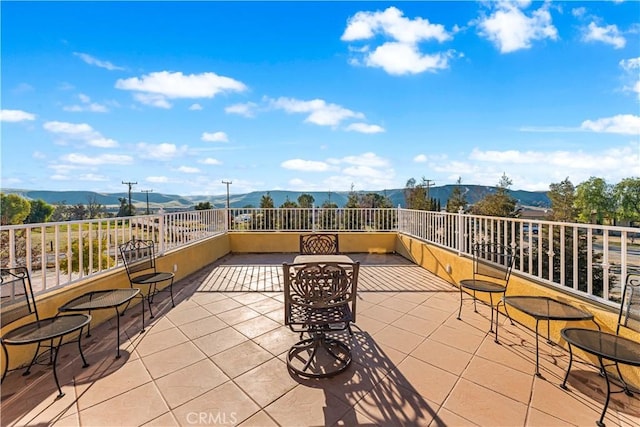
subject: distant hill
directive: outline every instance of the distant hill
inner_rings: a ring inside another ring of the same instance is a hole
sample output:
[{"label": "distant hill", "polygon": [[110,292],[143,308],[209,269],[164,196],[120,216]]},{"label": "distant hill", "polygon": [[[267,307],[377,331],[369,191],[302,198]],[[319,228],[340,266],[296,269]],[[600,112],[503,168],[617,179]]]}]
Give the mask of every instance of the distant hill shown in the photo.
[{"label": "distant hill", "polygon": [[[128,192],[114,193],[100,193],[88,191],[54,191],[11,189],[2,189],[2,193],[17,194],[30,200],[42,200],[50,204],[87,205],[91,200],[103,205],[109,210],[117,210],[120,205],[119,198],[128,198]],[[169,194],[132,192],[132,202],[140,212],[146,210],[147,194],[150,210],[154,211],[161,208],[167,211],[172,211],[193,209],[195,205],[201,202],[210,202],[213,206],[218,208],[226,206],[226,195],[203,196],[182,196]],[[304,192],[275,190],[268,192],[273,199],[276,207],[280,206],[287,200],[296,201],[301,194],[310,194],[314,199],[317,206],[322,205],[326,200],[343,207],[348,199],[349,192]],[[509,191],[520,205],[544,208],[550,207],[550,201],[545,192],[535,192],[519,190]],[[232,194],[229,198],[231,208],[254,207],[259,207],[261,199],[268,191],[256,191],[244,194]],[[495,187],[472,185],[462,185],[468,203],[473,204],[487,195],[496,191]],[[379,191],[359,191],[358,194],[376,193],[388,197],[394,206],[405,207],[404,189],[392,189]],[[444,207],[456,185],[447,185],[438,187],[430,187],[429,196],[440,200],[441,206]]]}]

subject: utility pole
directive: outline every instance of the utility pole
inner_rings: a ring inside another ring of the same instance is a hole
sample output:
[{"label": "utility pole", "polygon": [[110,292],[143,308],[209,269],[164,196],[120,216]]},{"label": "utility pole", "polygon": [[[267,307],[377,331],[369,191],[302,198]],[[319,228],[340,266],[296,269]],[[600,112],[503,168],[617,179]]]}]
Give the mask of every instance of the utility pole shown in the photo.
[{"label": "utility pole", "polygon": [[127,185],[128,185],[128,204],[129,202],[128,209],[129,213],[128,211],[129,216],[132,216],[133,213],[132,212],[131,196],[132,188],[133,185],[137,185],[137,182],[128,182],[122,181],[122,184]]},{"label": "utility pole", "polygon": [[229,192],[229,187],[232,183],[232,181],[228,181],[222,180],[222,184],[226,184],[226,205],[228,220],[228,228],[231,228],[232,224],[231,219],[230,205]]},{"label": "utility pole", "polygon": [[423,180],[426,185],[426,195],[427,201],[431,209],[436,208],[433,206],[431,206],[430,192],[430,188],[432,184],[435,184],[435,181],[428,179],[424,179],[423,177]]},{"label": "utility pole", "polygon": [[153,192],[153,190],[151,189],[149,190],[143,190],[140,192],[146,193],[146,214],[148,215],[150,214],[149,205],[149,198],[148,193]]}]

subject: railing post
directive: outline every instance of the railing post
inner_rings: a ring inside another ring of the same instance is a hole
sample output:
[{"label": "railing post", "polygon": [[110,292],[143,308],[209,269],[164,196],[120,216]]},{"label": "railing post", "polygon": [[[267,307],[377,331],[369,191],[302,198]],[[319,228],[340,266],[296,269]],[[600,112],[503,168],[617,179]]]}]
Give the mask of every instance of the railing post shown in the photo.
[{"label": "railing post", "polygon": [[316,206],[314,205],[312,205],[311,231],[314,232],[315,232],[316,228],[316,219],[317,215],[316,210]]},{"label": "railing post", "polygon": [[464,246],[464,236],[465,232],[464,227],[464,210],[461,206],[457,213],[457,241],[457,249],[459,257],[462,254]]},{"label": "railing post", "polygon": [[165,221],[167,217],[167,214],[159,214],[158,221],[158,229],[159,233],[158,238],[159,250],[159,254],[164,254],[166,246],[166,226]]}]

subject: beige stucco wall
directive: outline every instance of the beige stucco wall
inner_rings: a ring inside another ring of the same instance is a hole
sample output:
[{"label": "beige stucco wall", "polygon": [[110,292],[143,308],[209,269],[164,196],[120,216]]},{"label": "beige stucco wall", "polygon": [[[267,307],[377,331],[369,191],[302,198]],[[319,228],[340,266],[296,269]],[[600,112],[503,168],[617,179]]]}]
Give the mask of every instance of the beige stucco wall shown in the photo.
[{"label": "beige stucco wall", "polygon": [[[158,270],[171,271],[177,265],[176,282],[186,277],[229,253],[298,253],[300,233],[268,232],[263,233],[235,232],[203,241],[175,251],[170,251],[157,259]],[[392,233],[352,232],[339,234],[341,253],[397,253],[430,271],[455,286],[459,280],[472,276],[472,259],[439,247],[422,242],[409,236]],[[604,331],[614,332],[618,314],[609,308],[590,303],[571,295],[531,281],[513,274],[507,295],[547,295],[593,312]],[[42,317],[55,315],[57,308],[65,302],[90,290],[130,286],[124,268],[114,272],[69,286],[59,291],[49,293],[38,298],[38,307]],[[10,347],[12,367],[27,362],[33,353],[34,346]],[[552,340],[566,348],[567,344],[560,338],[560,329],[570,325],[566,322],[552,321],[550,335]],[[536,322],[530,317],[512,308],[509,312],[513,319],[533,330]],[[640,385],[640,370],[621,366],[624,375],[635,385]],[[112,310],[94,311],[92,326],[98,325],[114,315]],[[475,315],[468,303],[463,309],[462,318]],[[592,322],[569,322],[571,326],[595,327]],[[541,333],[546,334],[546,322],[540,322]],[[577,353],[597,363],[596,359],[583,354]],[[479,298],[489,301],[485,295],[478,294]],[[5,362],[2,356],[2,368]],[[141,300],[135,299],[136,305]]]}]

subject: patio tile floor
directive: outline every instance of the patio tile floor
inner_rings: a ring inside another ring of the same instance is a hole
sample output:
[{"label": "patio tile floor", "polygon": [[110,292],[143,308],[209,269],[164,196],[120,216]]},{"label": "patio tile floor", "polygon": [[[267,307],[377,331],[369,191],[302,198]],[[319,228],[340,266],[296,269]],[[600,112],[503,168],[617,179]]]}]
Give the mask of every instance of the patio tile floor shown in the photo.
[{"label": "patio tile floor", "polygon": [[[354,362],[344,373],[329,379],[301,379],[289,375],[284,361],[287,350],[299,337],[283,325],[281,264],[293,260],[293,254],[233,254],[176,283],[176,307],[172,309],[168,298],[156,299],[153,318],[145,333],[140,333],[140,313],[133,308],[122,317],[121,359],[114,359],[115,320],[93,328],[92,337],[82,340],[90,367],[83,369],[75,346],[63,346],[59,361],[59,373],[66,395],[59,400],[49,367],[35,367],[27,378],[11,371],[2,385],[1,425],[162,426],[213,425],[270,426],[593,426],[604,403],[604,381],[593,366],[578,360],[569,379],[569,392],[560,388],[569,355],[561,346],[542,345],[540,352],[542,378],[535,377],[535,340],[532,332],[523,326],[503,323],[499,345],[488,332],[490,312],[480,304],[478,314],[465,302],[461,321],[456,319],[459,300],[458,289],[399,256],[354,254],[362,263],[359,287],[357,320],[352,336],[340,336],[351,344]],[[605,421],[608,426],[640,426],[640,399],[614,394]]]}]

